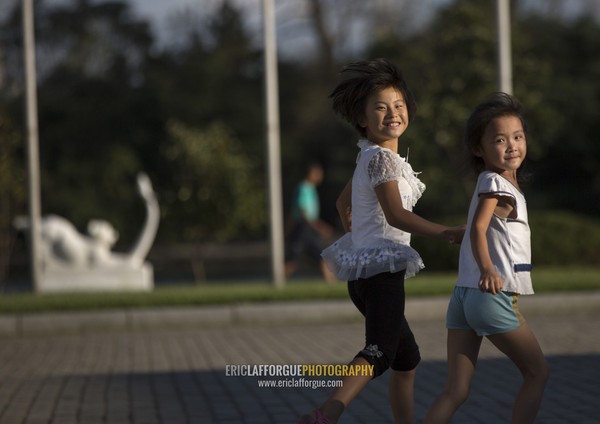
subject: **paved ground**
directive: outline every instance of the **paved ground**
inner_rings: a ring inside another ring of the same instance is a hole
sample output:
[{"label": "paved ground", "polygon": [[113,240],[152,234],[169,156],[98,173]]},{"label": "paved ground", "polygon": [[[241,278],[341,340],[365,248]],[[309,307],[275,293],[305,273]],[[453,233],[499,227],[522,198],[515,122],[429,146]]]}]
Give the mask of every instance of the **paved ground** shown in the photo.
[{"label": "paved ground", "polygon": [[[323,323],[316,321],[309,323],[278,322],[254,324],[239,322],[235,325],[221,325],[204,328],[185,328],[103,329],[81,333],[27,334],[0,337],[0,424],[41,423],[65,424],[126,423],[145,424],[158,423],[294,423],[295,418],[321,402],[329,392],[330,388],[259,388],[259,380],[298,382],[298,378],[267,378],[226,376],[226,367],[233,364],[252,365],[334,364],[347,362],[362,344],[363,332],[360,321],[350,319],[345,322]],[[532,310],[529,316],[526,307],[522,309],[548,357],[552,373],[536,424],[583,424],[600,423],[600,310],[579,307],[573,303],[571,310]],[[484,342],[471,397],[455,417],[454,423],[509,423],[512,400],[520,381],[519,374],[512,364]],[[418,423],[445,380],[445,331],[442,320],[423,314],[411,303],[413,315],[409,319],[421,348],[423,361],[418,370],[416,390],[416,413]],[[349,408],[340,423],[392,423],[387,400],[387,375],[371,383]],[[80,320],[81,316],[64,314],[63,319]],[[336,379],[315,378],[310,380],[322,383]]]}]

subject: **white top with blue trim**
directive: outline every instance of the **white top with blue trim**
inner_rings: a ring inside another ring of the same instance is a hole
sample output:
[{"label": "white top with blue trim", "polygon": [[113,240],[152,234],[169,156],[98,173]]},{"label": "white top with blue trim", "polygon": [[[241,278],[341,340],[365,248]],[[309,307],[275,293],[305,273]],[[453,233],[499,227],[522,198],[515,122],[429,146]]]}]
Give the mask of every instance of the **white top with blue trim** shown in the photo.
[{"label": "white top with blue trim", "polygon": [[494,172],[484,171],[479,175],[474,193],[470,205],[465,236],[461,244],[459,264],[459,273],[456,285],[462,287],[478,288],[480,277],[480,272],[472,251],[470,236],[473,219],[479,200],[480,195],[489,194],[513,198],[516,217],[506,219],[493,215],[486,234],[490,256],[496,270],[504,279],[503,291],[519,294],[533,294],[531,275],[531,248],[526,201],[523,193],[506,179]]}]

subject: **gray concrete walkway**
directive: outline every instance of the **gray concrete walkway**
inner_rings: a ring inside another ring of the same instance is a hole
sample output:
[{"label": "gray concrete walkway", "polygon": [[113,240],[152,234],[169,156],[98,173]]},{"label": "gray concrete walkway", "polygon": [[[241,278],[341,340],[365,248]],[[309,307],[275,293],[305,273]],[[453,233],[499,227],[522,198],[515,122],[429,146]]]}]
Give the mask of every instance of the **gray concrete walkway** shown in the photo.
[{"label": "gray concrete walkway", "polygon": [[[300,385],[300,378],[263,376],[227,376],[227,367],[233,365],[253,365],[339,364],[348,361],[361,346],[363,335],[362,323],[353,315],[316,313],[309,307],[302,309],[309,315],[293,320],[286,314],[296,306],[272,305],[263,310],[270,320],[252,318],[250,313],[238,315],[234,322],[192,322],[191,311],[146,311],[149,317],[143,325],[101,325],[97,320],[91,328],[89,314],[59,314],[27,317],[28,330],[23,332],[25,317],[14,317],[21,326],[20,331],[0,337],[0,424],[136,423],[293,423],[297,417],[320,403],[332,389],[303,387],[266,388],[260,384]],[[536,424],[582,424],[600,423],[600,307],[589,299],[599,298],[598,293],[589,293],[577,299],[568,295],[540,297],[545,305],[523,300],[521,308],[547,356],[552,373]],[[482,349],[471,397],[455,417],[454,423],[506,423],[510,421],[511,405],[520,381],[517,369],[486,341]],[[409,300],[408,317],[422,351],[423,361],[418,370],[416,389],[416,414],[418,423],[445,380],[445,328],[439,314],[443,304],[436,299]],[[392,423],[387,399],[388,375],[372,381],[350,407],[340,423]],[[52,319],[63,324],[62,330],[44,334]],[[304,381],[328,384],[337,378],[312,378]],[[340,303],[332,302],[331,309],[341,308]],[[75,325],[88,320],[88,326]],[[325,302],[318,309],[328,308]]]}]

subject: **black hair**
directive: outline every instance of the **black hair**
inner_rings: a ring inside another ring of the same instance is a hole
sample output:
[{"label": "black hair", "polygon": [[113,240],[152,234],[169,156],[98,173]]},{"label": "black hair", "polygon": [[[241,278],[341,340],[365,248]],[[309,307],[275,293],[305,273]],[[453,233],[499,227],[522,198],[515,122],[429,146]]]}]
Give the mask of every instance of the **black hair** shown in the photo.
[{"label": "black hair", "polygon": [[[464,140],[470,167],[477,175],[485,169],[485,165],[482,158],[473,153],[479,147],[486,128],[492,120],[499,117],[508,116],[514,116],[520,119],[525,135],[527,132],[527,126],[522,114],[522,109],[520,103],[515,97],[503,92],[498,92],[493,94],[486,100],[478,105],[471,114],[467,121]],[[517,173],[519,175],[520,167]]]},{"label": "black hair", "polygon": [[399,69],[387,59],[380,58],[373,60],[350,63],[343,68],[341,72],[346,78],[340,83],[336,87],[329,96],[333,102],[333,110],[340,115],[354,127],[362,136],[366,136],[366,129],[361,126],[360,122],[364,117],[367,98],[373,93],[391,87],[398,90],[402,93],[407,108],[409,121],[414,118],[416,111],[416,102],[405,81]]}]

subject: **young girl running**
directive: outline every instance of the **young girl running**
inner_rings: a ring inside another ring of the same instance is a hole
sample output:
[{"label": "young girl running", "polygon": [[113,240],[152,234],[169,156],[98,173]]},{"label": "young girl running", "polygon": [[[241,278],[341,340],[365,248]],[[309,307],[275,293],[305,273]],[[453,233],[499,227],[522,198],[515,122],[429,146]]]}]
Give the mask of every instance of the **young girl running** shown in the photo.
[{"label": "young girl running", "polygon": [[473,168],[479,175],[468,213],[466,236],[461,246],[458,278],[447,312],[447,329],[448,379],[442,394],[435,400],[425,419],[426,424],[447,423],[459,407],[467,398],[483,336],[485,336],[518,367],[523,376],[523,383],[517,395],[512,414],[512,423],[533,423],[538,410],[549,373],[546,362],[537,340],[519,312],[517,302],[519,294],[533,294],[530,272],[531,268],[530,237],[525,198],[519,186],[520,168],[526,155],[526,126],[517,100],[505,93],[497,93],[492,98],[476,107],[467,123],[465,140]]},{"label": "young girl running", "polygon": [[[348,77],[337,86],[331,95],[334,110],[354,126],[363,138],[358,144],[360,151],[352,179],[346,186],[336,204],[346,230],[351,230],[321,254],[338,279],[347,279],[351,300],[365,317],[366,344],[349,366],[372,366],[373,374],[343,377],[343,386],[334,390],[326,401],[311,413],[302,417],[301,423],[336,423],[343,411],[371,379],[381,375],[388,367],[392,368],[389,390],[389,397],[396,423],[413,423],[413,391],[415,372],[420,356],[417,344],[404,315],[405,298],[404,279],[412,276],[424,266],[419,254],[409,246],[411,233],[460,241],[465,228],[450,228],[425,220],[412,212],[413,207],[422,194],[425,188],[408,163],[398,155],[398,140],[415,114],[416,103],[398,69],[386,59],[351,63],[342,72]],[[351,221],[347,212],[351,207]]]}]

